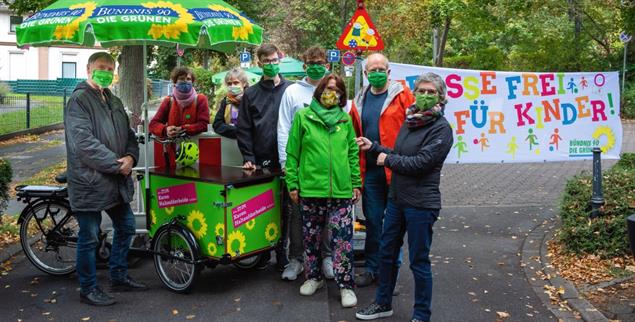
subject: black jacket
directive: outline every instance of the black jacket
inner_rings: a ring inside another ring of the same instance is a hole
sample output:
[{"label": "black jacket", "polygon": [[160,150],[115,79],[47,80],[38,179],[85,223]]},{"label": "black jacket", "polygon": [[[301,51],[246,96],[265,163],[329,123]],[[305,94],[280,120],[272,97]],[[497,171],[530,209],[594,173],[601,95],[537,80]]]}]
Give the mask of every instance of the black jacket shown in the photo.
[{"label": "black jacket", "polygon": [[85,80],[76,87],[64,109],[64,118],[67,159],[68,188],[70,204],[73,211],[102,211],[113,207],[121,203],[128,203],[132,201],[134,189],[132,180],[130,176],[125,177],[118,173],[120,164],[116,160],[127,155],[132,156],[136,163],[139,157],[139,150],[134,131],[130,128],[129,121],[121,100],[107,89],[103,90],[108,101],[101,99],[99,90],[92,88]]},{"label": "black jacket", "polygon": [[234,125],[225,123],[225,112],[228,104],[226,99],[222,99],[219,105],[219,108],[214,119],[213,124],[213,128],[214,132],[224,137],[232,139],[236,139],[237,128]]},{"label": "black jacket", "polygon": [[401,207],[409,207],[421,209],[441,209],[440,179],[442,166],[453,144],[453,136],[451,127],[444,117],[440,117],[434,123],[410,130],[404,121],[397,138],[393,151],[374,142],[369,152],[378,154],[382,152],[388,154],[385,160],[385,166],[392,170],[392,177],[389,194],[389,199]]},{"label": "black jacket", "polygon": [[243,95],[239,109],[237,129],[237,138],[239,148],[243,156],[244,162],[249,161],[259,166],[271,168],[280,168],[277,146],[277,127],[280,101],[285,90],[292,82],[288,81],[280,76],[281,82],[275,87],[273,80],[266,80],[262,79],[256,84],[246,89]]}]

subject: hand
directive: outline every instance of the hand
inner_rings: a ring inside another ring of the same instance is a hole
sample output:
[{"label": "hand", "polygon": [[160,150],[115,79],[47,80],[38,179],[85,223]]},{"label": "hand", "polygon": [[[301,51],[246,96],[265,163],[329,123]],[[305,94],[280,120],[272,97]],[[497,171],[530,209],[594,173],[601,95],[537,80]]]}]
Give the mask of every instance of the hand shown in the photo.
[{"label": "hand", "polygon": [[290,197],[293,202],[293,203],[298,204],[299,202],[299,194],[298,190],[293,190],[289,192]]},{"label": "hand", "polygon": [[242,167],[243,169],[256,170],[256,165],[254,164],[250,161],[246,161],[243,165]]},{"label": "hand", "polygon": [[356,142],[358,145],[361,151],[367,151],[371,148],[372,144],[372,142],[368,139],[364,137],[358,137],[357,139],[356,137]]},{"label": "hand", "polygon": [[127,177],[128,176],[130,175],[134,163],[134,159],[130,156],[125,156],[125,157],[118,159],[117,162],[120,163],[119,173]]},{"label": "hand", "polygon": [[386,157],[387,157],[387,154],[382,152],[382,153],[379,154],[377,158],[377,165],[380,166],[384,166]]},{"label": "hand", "polygon": [[178,135],[181,130],[181,128],[176,126],[168,126],[166,129],[166,133],[169,138],[172,138]]},{"label": "hand", "polygon": [[358,188],[354,188],[353,191],[353,196],[352,201],[353,203],[357,203],[360,200],[361,196],[361,190]]}]

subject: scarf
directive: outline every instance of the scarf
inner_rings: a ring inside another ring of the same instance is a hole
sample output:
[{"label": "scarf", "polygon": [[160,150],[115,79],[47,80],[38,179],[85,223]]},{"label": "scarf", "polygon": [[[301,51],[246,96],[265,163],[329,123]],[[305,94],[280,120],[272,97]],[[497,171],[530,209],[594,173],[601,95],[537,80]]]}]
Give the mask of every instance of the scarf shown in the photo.
[{"label": "scarf", "polygon": [[406,120],[408,128],[412,129],[422,127],[434,122],[441,116],[443,115],[442,111],[443,109],[441,105],[438,104],[433,107],[425,111],[419,110],[416,105],[412,105],[407,109],[407,113]]},{"label": "scarf", "polygon": [[177,90],[174,90],[173,95],[177,101],[180,107],[183,108],[189,107],[194,101],[195,98],[197,94],[195,89],[192,87],[191,91],[188,93],[182,93]]},{"label": "scarf", "polygon": [[333,133],[335,130],[335,125],[340,122],[340,121],[344,115],[342,108],[338,106],[334,106],[328,109],[324,107],[314,98],[312,101],[310,106],[311,110],[317,114],[318,118],[324,122],[329,130],[329,133]]},{"label": "scarf", "polygon": [[[226,104],[224,115],[224,120],[226,124],[230,124],[237,125],[238,111],[239,102],[237,103],[233,102],[228,96],[225,102]],[[240,96],[242,97],[242,93]]]}]

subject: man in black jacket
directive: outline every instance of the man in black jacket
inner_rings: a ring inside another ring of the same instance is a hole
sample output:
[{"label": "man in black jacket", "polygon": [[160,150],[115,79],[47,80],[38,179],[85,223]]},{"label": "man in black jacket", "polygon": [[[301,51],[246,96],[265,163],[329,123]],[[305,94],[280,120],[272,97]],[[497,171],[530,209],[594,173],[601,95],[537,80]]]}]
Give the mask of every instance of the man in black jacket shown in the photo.
[{"label": "man in black jacket", "polygon": [[101,306],[115,304],[113,297],[101,290],[97,283],[96,274],[96,250],[99,241],[98,237],[103,210],[109,215],[113,223],[114,233],[109,266],[112,291],[127,291],[148,289],[145,285],[131,279],[127,273],[127,256],[131,240],[135,232],[135,221],[129,204],[132,200],[134,189],[130,174],[139,157],[139,150],[134,131],[130,127],[128,117],[120,100],[108,88],[112,81],[115,64],[111,55],[105,52],[99,52],[90,56],[87,68],[88,80],[77,85],[64,110],[64,119],[68,169],[68,186],[70,205],[79,225],[77,248],[77,269],[80,285],[80,300],[85,303]]}]

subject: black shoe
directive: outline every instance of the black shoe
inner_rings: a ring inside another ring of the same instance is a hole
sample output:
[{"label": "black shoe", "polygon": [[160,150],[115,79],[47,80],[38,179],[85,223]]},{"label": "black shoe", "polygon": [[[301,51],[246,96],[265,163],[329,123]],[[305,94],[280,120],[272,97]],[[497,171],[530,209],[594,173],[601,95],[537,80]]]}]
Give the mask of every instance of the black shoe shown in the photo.
[{"label": "black shoe", "polygon": [[384,317],[389,317],[393,315],[393,311],[391,305],[381,305],[376,303],[372,303],[368,306],[356,312],[356,318],[362,320],[372,320]]},{"label": "black shoe", "polygon": [[376,279],[375,275],[372,273],[367,271],[357,276],[355,276],[355,283],[357,287],[365,287],[371,285]]},{"label": "black shoe", "polygon": [[136,281],[129,277],[127,277],[124,281],[112,282],[110,288],[111,292],[118,292],[139,291],[143,291],[148,290],[148,286],[144,284]]},{"label": "black shoe", "polygon": [[115,304],[116,302],[113,297],[108,294],[103,292],[98,286],[86,294],[80,294],[80,302],[96,306],[107,306]]},{"label": "black shoe", "polygon": [[286,267],[289,263],[288,259],[286,255],[286,253],[283,248],[282,250],[276,250],[276,267],[279,272],[283,272]]}]

